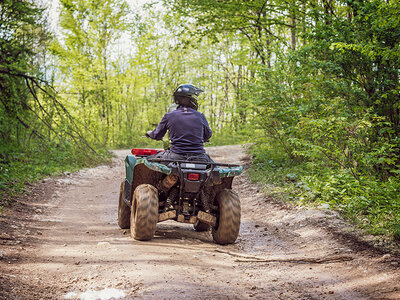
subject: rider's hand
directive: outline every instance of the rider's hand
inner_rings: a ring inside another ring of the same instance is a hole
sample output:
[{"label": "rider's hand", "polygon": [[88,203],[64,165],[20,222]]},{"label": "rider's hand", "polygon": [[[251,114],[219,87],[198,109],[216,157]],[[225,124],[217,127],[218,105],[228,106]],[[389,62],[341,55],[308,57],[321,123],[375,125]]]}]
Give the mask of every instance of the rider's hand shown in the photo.
[{"label": "rider's hand", "polygon": [[150,133],[153,131],[147,131],[145,135],[147,135],[145,136],[150,138]]}]

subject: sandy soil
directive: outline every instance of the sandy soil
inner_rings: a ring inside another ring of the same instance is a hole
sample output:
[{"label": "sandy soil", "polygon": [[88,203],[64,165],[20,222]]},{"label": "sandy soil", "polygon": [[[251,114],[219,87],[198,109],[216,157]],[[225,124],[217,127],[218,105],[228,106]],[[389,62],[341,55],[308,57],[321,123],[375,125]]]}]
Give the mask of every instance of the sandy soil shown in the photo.
[{"label": "sandy soil", "polygon": [[[169,221],[158,224],[155,238],[147,243],[132,240],[128,231],[119,229],[117,223],[117,204],[120,183],[124,177],[123,159],[129,151],[116,151],[117,157],[110,166],[102,166],[54,179],[47,179],[31,188],[29,196],[18,199],[16,205],[4,211],[0,218],[0,299],[242,299],[400,299],[399,268],[400,257],[387,254],[357,239],[352,230],[335,212],[299,208],[278,202],[264,195],[262,187],[251,183],[245,173],[234,180],[234,189],[240,194],[242,205],[242,221],[240,234],[236,244],[222,247],[213,243],[210,232],[196,233],[190,225]],[[246,164],[250,161],[240,146],[208,147],[208,152],[216,161]]]}]

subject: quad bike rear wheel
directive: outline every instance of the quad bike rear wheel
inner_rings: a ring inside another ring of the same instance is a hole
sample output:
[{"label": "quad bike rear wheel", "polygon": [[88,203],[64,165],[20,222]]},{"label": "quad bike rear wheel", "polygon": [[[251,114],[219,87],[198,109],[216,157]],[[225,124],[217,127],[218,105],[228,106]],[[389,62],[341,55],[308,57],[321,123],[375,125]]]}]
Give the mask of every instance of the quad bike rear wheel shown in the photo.
[{"label": "quad bike rear wheel", "polygon": [[155,233],[156,229],[156,225],[158,221],[158,193],[156,188],[151,185],[147,184],[143,184],[136,187],[133,197],[132,205],[131,210],[130,227],[131,235],[134,239],[139,240],[151,240]]},{"label": "quad bike rear wheel", "polygon": [[193,225],[194,229],[198,232],[202,232],[207,231],[210,229],[210,225],[209,225],[205,223],[200,221],[196,221],[195,225],[194,223]]},{"label": "quad bike rear wheel", "polygon": [[230,189],[224,189],[217,195],[216,199],[219,209],[217,221],[217,226],[212,228],[212,232],[213,240],[217,243],[223,245],[227,244],[231,244],[235,242],[239,233],[241,216],[240,200],[238,196],[235,192]]},{"label": "quad bike rear wheel", "polygon": [[121,184],[120,189],[119,199],[118,210],[118,224],[121,229],[128,229],[130,226],[130,207],[125,203],[124,198],[124,192],[125,183],[124,180]]}]

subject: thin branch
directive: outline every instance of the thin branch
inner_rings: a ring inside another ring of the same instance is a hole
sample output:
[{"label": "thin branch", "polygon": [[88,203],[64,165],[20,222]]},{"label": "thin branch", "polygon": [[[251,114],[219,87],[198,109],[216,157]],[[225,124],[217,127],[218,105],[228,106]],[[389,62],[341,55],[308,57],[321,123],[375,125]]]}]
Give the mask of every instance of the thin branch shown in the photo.
[{"label": "thin branch", "polygon": [[45,140],[45,138],[42,134],[41,135],[38,131],[27,124],[18,116],[16,116],[16,118],[26,129],[30,129],[34,135],[35,135],[40,138],[40,139]]},{"label": "thin branch", "polygon": [[[9,75],[11,76],[24,78],[27,82],[28,87],[32,95],[39,104],[42,110],[46,111],[40,104],[38,100],[36,92],[34,88],[35,87],[42,91],[42,92],[50,97],[53,101],[57,110],[62,112],[66,115],[72,126],[69,130],[72,132],[66,131],[66,134],[70,136],[74,141],[76,145],[80,145],[82,143],[94,153],[97,153],[88,143],[81,133],[77,124],[72,116],[62,103],[57,100],[55,96],[56,91],[48,82],[20,72],[13,72],[9,70],[0,69],[0,73]],[[47,90],[43,88],[39,82],[46,83],[46,86],[50,88],[55,94],[50,94]],[[39,117],[35,111],[35,114],[42,122],[44,124],[51,129],[51,125],[46,122]],[[25,123],[17,116],[19,120],[24,127],[29,128],[33,130],[30,126]],[[35,135],[39,136],[37,131],[35,129]],[[81,143],[80,143],[75,139],[78,138]],[[71,133],[71,132],[75,133],[76,137]],[[29,106],[26,107],[33,111]],[[30,80],[31,84],[28,84]],[[45,138],[42,136],[43,140]]]},{"label": "thin branch", "polygon": [[243,258],[245,259],[238,259],[234,261],[239,262],[268,262],[266,263],[273,262],[281,262],[292,263],[311,264],[332,263],[349,261],[353,260],[353,257],[344,255],[340,256],[332,256],[316,258],[309,258],[305,257],[295,258],[268,258],[237,253],[216,248],[215,251],[221,253],[227,254],[231,256]]}]

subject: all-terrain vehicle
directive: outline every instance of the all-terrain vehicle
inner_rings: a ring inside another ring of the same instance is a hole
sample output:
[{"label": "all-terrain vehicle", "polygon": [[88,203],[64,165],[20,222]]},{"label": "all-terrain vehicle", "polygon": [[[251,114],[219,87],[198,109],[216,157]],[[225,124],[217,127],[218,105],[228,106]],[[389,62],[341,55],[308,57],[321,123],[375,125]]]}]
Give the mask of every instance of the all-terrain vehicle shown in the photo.
[{"label": "all-terrain vehicle", "polygon": [[150,157],[149,156],[162,150],[146,149],[133,149],[132,154],[125,158],[126,178],[121,184],[120,190],[118,212],[118,224],[121,229],[130,229],[132,237],[137,240],[151,240],[156,232],[156,223],[168,220],[174,220],[178,222],[193,224],[195,231],[206,231],[211,228],[214,241],[219,244],[227,244],[234,243],[238,236],[241,216],[240,200],[237,194],[232,189],[233,177],[242,173],[243,168],[238,165],[199,161],[172,160]]}]

